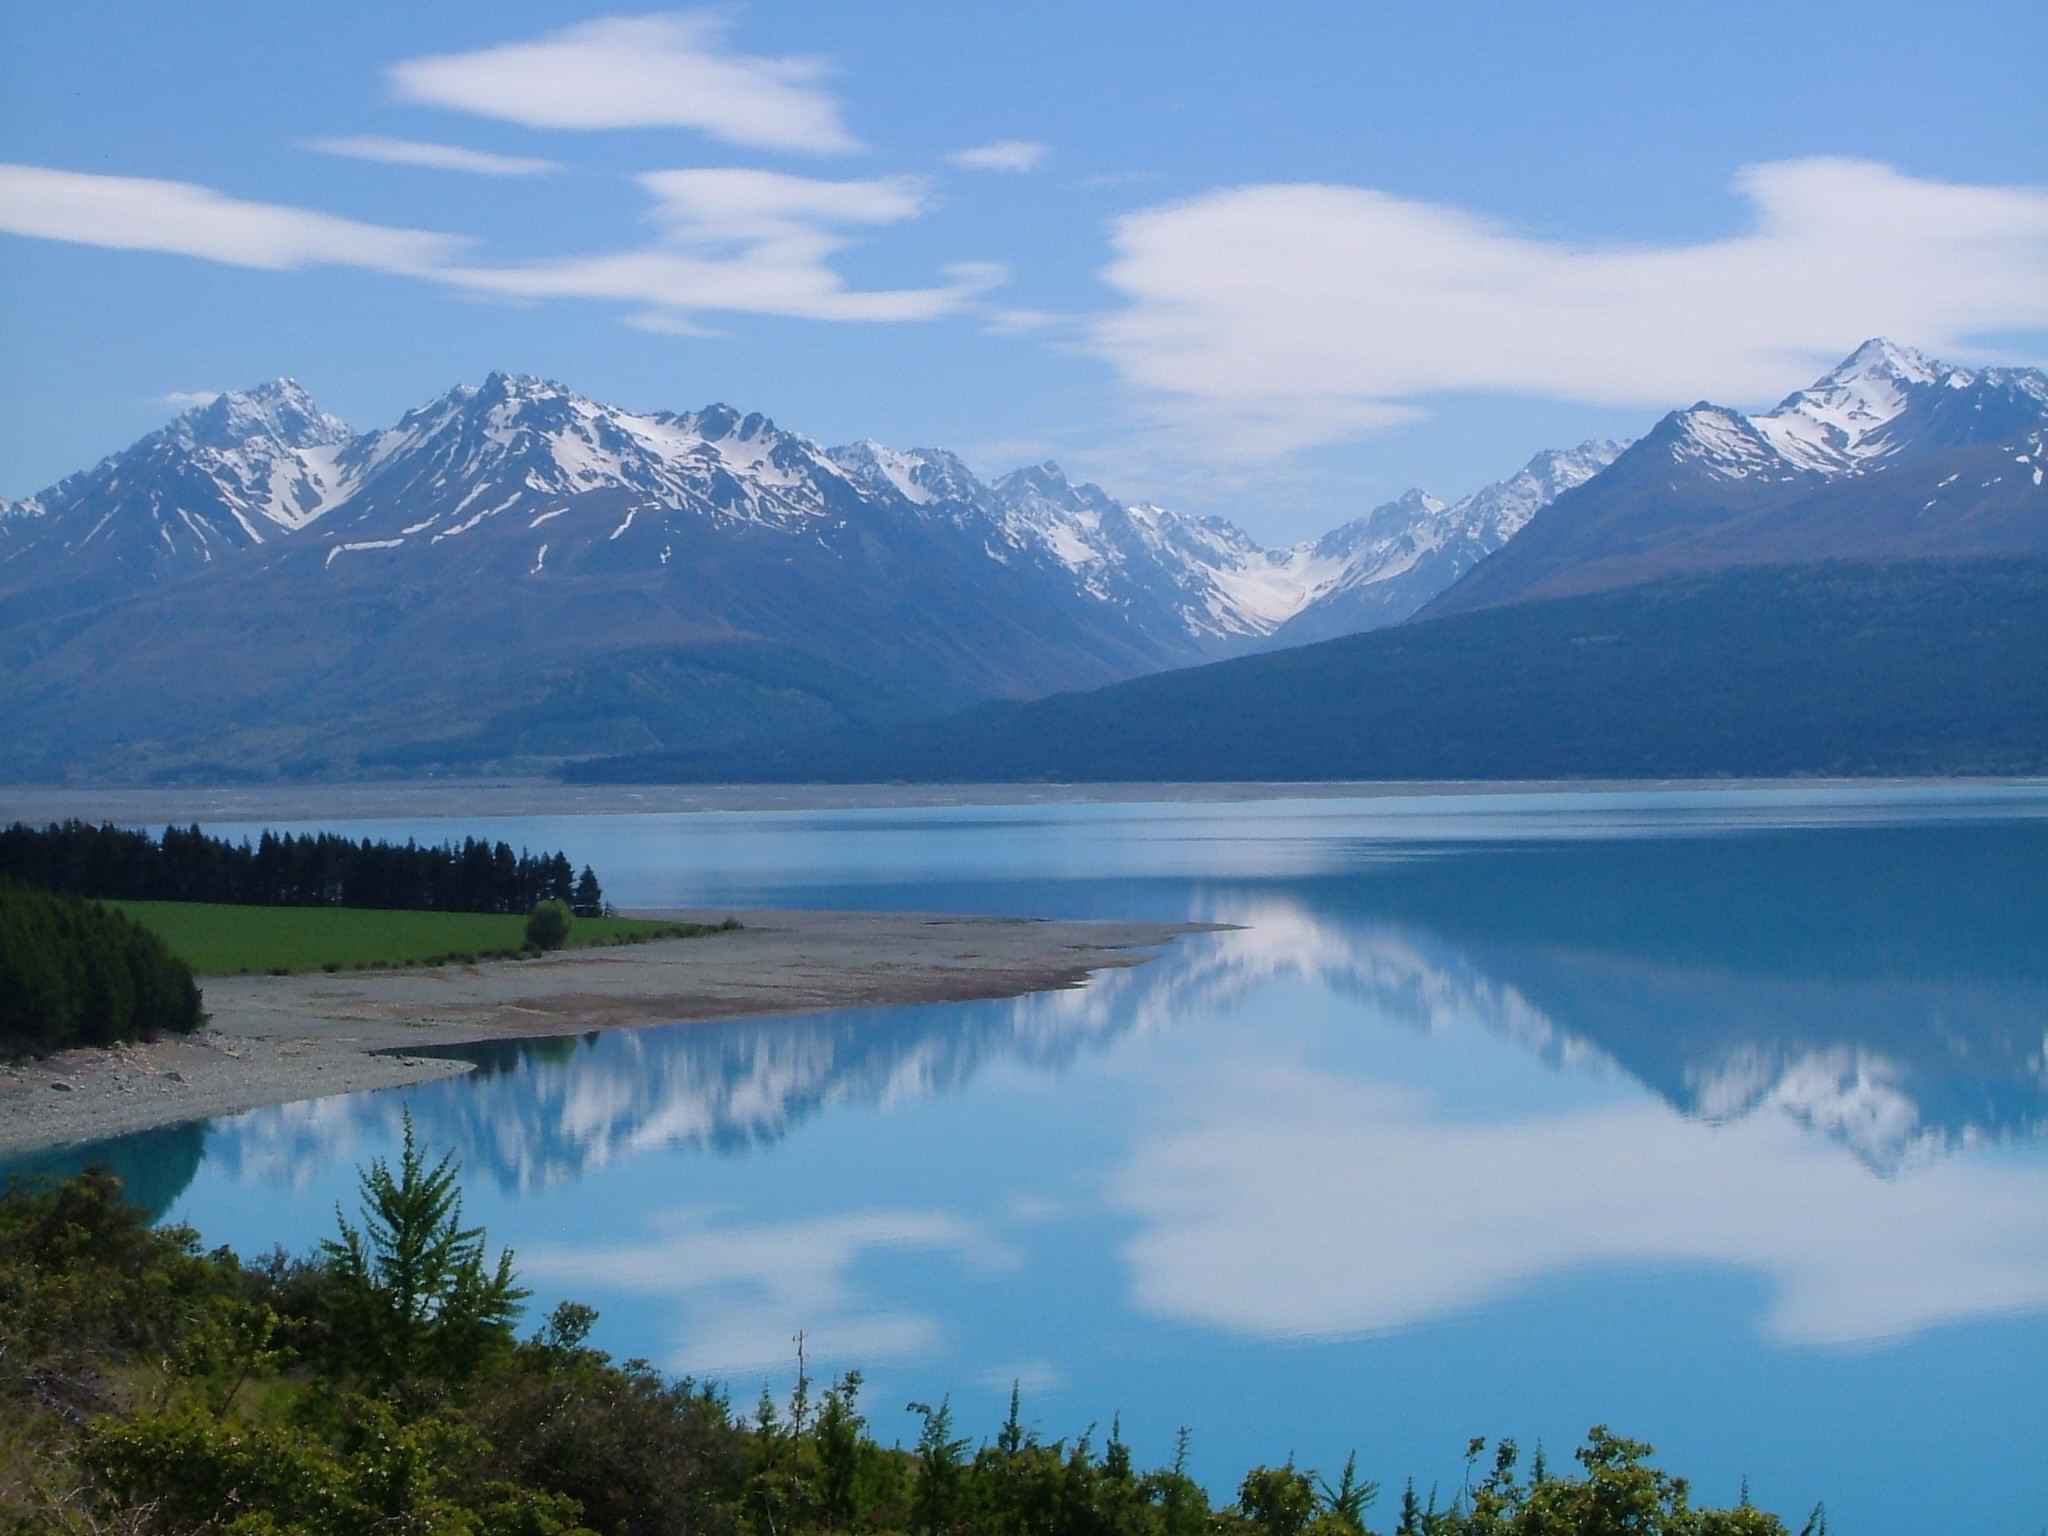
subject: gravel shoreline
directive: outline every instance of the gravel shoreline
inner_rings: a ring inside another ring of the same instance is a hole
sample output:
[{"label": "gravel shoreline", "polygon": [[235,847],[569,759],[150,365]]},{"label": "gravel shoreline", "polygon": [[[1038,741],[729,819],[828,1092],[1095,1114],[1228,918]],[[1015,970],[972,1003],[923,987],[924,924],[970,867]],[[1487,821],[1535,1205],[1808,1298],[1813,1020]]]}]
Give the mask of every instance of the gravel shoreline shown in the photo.
[{"label": "gravel shoreline", "polygon": [[[1215,925],[1078,922],[900,913],[760,911],[738,913],[745,927],[697,938],[436,969],[204,979],[209,1026],[193,1036],[105,1049],[84,1049],[0,1067],[0,1155],[15,1154],[269,1105],[456,1075],[468,1064],[406,1051],[491,1039],[561,1035],[593,1029],[876,1005],[996,998],[1080,985],[1094,971],[1145,963],[1168,941]],[[716,923],[725,910],[634,914]]]}]

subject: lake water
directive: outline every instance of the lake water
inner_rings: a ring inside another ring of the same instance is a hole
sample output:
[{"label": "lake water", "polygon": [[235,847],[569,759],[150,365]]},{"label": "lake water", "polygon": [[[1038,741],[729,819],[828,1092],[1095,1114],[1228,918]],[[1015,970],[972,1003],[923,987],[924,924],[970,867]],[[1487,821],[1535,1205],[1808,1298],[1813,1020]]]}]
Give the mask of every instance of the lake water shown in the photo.
[{"label": "lake water", "polygon": [[352,823],[351,835],[501,838],[595,863],[620,905],[845,906],[1234,922],[1080,990],[1005,1001],[656,1028],[475,1050],[483,1070],[458,1080],[282,1107],[136,1137],[102,1148],[164,1212],[237,1247],[310,1246],[353,1198],[353,1165],[392,1152],[400,1109],[466,1164],[470,1215],[515,1249],[539,1310],[568,1295],[601,1308],[600,1345],[729,1383],[738,1401],[788,1384],[792,1334],[806,1329],[814,1364],[862,1367],[885,1435],[905,1400],[949,1391],[969,1432],[993,1433],[1013,1377],[1049,1437],[1120,1419],[1141,1460],[1164,1460],[1177,1425],[1192,1426],[1194,1467],[1219,1493],[1248,1462],[1287,1457],[1334,1471],[1353,1446],[1367,1475],[1456,1489],[1467,1436],[1511,1434],[1560,1460],[1595,1421],[1649,1440],[1713,1502],[1732,1502],[1744,1475],[1759,1501],[1793,1515],[1824,1497],[1840,1533],[2037,1532],[2048,1500],[2048,789],[1960,787],[1558,794]]}]

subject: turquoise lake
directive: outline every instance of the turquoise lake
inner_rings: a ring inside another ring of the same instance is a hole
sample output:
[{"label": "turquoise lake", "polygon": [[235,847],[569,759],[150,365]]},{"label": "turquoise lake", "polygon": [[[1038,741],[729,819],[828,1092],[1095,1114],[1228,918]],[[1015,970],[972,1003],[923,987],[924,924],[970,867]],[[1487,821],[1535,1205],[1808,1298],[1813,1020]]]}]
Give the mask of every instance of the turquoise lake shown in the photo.
[{"label": "turquoise lake", "polygon": [[469,1216],[515,1250],[539,1311],[568,1296],[599,1307],[601,1346],[728,1383],[737,1402],[787,1387],[799,1328],[818,1371],[860,1366],[880,1432],[911,1432],[901,1404],[948,1391],[968,1433],[993,1434],[1013,1378],[1049,1438],[1120,1420],[1141,1461],[1163,1461],[1187,1424],[1195,1471],[1223,1494],[1246,1464],[1288,1457],[1333,1473],[1354,1446],[1366,1476],[1455,1492],[1467,1437],[1511,1435],[1561,1462],[1594,1422],[1648,1440],[1711,1502],[1734,1502],[1740,1481],[1795,1523],[1824,1498],[1837,1533],[2038,1532],[2048,1499],[2048,788],[1954,787],[1607,792],[327,823],[354,836],[500,839],[594,864],[619,905],[856,907],[1235,923],[1076,990],[1001,1001],[652,1028],[472,1050],[481,1070],[456,1080],[267,1109],[97,1146],[157,1209],[237,1248],[309,1247],[354,1200],[354,1165],[393,1151],[401,1109],[466,1165]]}]

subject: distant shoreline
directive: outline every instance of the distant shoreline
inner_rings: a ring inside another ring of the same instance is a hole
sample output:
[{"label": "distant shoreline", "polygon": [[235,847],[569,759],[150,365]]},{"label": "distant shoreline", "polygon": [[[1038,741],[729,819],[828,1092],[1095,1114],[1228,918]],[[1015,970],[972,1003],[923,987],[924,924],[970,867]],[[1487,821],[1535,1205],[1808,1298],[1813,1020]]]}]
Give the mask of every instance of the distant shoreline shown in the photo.
[{"label": "distant shoreline", "polygon": [[[204,979],[209,1027],[196,1036],[107,1049],[85,1049],[0,1068],[0,1157],[106,1138],[183,1121],[460,1074],[467,1063],[407,1052],[490,1040],[556,1037],[598,1029],[872,1006],[1001,998],[1081,985],[1095,971],[1143,964],[1175,938],[1217,925],[1047,921],[908,913],[753,911],[734,932],[620,948],[566,952],[540,959],[423,969]],[[643,914],[702,923],[728,915],[723,910]]]},{"label": "distant shoreline", "polygon": [[964,784],[897,784],[567,785],[550,779],[498,778],[317,784],[157,788],[0,784],[0,823],[79,819],[137,825],[238,822],[334,822],[405,818],[462,820],[492,817],[848,810],[1077,804],[1210,803],[1278,799],[1304,800],[1565,793],[1695,792],[1717,790],[1881,790],[1954,787],[2006,789],[2048,786],[2042,776],[1725,779],[1183,782],[1007,782]]}]

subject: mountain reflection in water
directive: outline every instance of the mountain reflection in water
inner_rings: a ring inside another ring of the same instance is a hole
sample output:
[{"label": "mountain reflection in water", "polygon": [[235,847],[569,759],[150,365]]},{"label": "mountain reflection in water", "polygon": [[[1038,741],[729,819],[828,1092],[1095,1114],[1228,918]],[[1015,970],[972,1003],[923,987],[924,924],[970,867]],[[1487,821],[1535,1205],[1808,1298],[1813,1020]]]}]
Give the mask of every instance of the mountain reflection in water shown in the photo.
[{"label": "mountain reflection in water", "polygon": [[[2038,847],[1988,828],[1941,829],[1943,880],[1927,886],[1920,862],[1872,844],[1872,834],[1812,837],[1797,859],[1774,859],[1745,879],[1746,840],[1578,844],[1376,866],[1368,876],[1297,883],[1287,891],[1197,897],[1188,915],[1239,929],[1177,944],[1146,966],[1101,974],[1087,988],[960,1008],[875,1009],[480,1044],[445,1052],[477,1064],[474,1075],[414,1089],[407,1099],[431,1140],[459,1147],[470,1168],[514,1189],[557,1183],[656,1147],[690,1146],[735,1155],[776,1141],[828,1105],[880,1107],[957,1090],[994,1058],[1055,1074],[1130,1033],[1158,1035],[1195,1016],[1258,1015],[1262,994],[1284,983],[1310,986],[1352,1005],[1359,1023],[1430,1032],[1483,1028],[1555,1069],[1621,1071],[1685,1115],[1716,1124],[1778,1114],[1842,1146],[1884,1176],[1980,1142],[2039,1137],[2048,1118],[2048,963],[2034,927],[2044,908],[2013,897],[2039,888]],[[276,1176],[348,1155],[355,1125],[396,1115],[395,1102],[367,1096],[261,1110],[218,1128],[214,1155]]]}]

